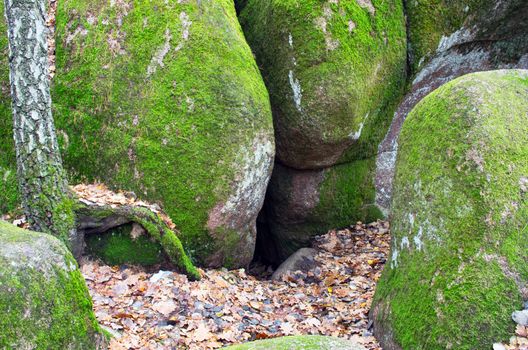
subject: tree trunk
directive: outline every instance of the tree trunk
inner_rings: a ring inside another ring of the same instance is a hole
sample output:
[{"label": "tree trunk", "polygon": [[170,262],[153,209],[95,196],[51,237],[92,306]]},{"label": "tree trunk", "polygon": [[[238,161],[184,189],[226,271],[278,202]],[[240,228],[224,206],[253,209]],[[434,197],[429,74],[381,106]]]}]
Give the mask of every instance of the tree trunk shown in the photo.
[{"label": "tree trunk", "polygon": [[49,233],[58,237],[78,256],[82,248],[82,243],[79,239],[75,229],[74,202],[69,192],[56,137],[51,108],[47,36],[47,29],[45,25],[46,9],[46,0],[5,0],[5,11],[8,28],[10,73],[15,143],[19,183],[24,211],[33,230]]}]

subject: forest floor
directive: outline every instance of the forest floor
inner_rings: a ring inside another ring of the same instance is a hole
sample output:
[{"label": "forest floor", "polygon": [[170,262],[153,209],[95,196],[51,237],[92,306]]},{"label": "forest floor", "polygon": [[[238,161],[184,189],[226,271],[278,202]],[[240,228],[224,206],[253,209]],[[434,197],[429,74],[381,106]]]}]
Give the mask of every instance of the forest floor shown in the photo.
[{"label": "forest floor", "polygon": [[315,259],[318,266],[307,272],[294,272],[285,276],[281,282],[269,280],[270,270],[262,266],[253,266],[250,272],[243,270],[201,270],[202,280],[190,283],[185,275],[163,270],[148,270],[132,266],[107,266],[100,262],[87,259],[81,263],[81,268],[93,299],[96,318],[105,328],[115,334],[109,349],[216,349],[231,344],[286,335],[317,334],[334,336],[352,339],[372,350],[381,349],[369,329],[368,314],[374,292],[389,250],[390,238],[388,223],[379,221],[368,225],[358,224],[347,229],[331,231],[315,239],[313,246],[318,251]]}]

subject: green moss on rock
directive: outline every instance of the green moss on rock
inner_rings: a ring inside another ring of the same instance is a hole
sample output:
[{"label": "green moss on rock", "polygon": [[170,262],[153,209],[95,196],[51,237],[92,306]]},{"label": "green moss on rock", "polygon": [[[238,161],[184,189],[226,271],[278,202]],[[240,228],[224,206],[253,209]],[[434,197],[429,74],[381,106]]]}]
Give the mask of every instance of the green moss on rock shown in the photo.
[{"label": "green moss on rock", "polygon": [[423,99],[412,111],[405,122],[400,138],[393,200],[391,257],[377,288],[372,313],[378,338],[384,347],[410,349],[488,349],[495,342],[505,341],[514,333],[515,325],[511,320],[511,312],[522,308],[522,300],[528,300],[526,285],[528,278],[527,222],[528,218],[528,118],[528,71],[513,70],[469,74],[446,84]]},{"label": "green moss on rock", "polygon": [[[255,62],[238,23],[233,2],[228,0],[206,0],[198,2],[137,1],[129,0],[113,4],[97,1],[66,0],[58,2],[57,25],[57,72],[53,90],[56,124],[60,134],[65,164],[77,180],[99,180],[115,188],[135,191],[140,197],[160,202],[182,233],[182,239],[189,254],[200,264],[221,265],[230,260],[234,268],[250,262],[254,250],[256,216],[261,207],[272,164],[274,148],[271,114],[268,95]],[[233,238],[225,232],[236,232],[236,244],[225,244]]]},{"label": "green moss on rock", "polygon": [[[7,30],[4,16],[2,15],[0,19],[0,115],[0,213],[6,213],[12,211],[20,204],[18,190],[18,185],[16,177],[16,162],[14,148],[14,141],[12,131],[12,116],[9,77],[8,50],[8,45]],[[0,13],[4,14],[4,2],[0,3]]]},{"label": "green moss on rock", "polygon": [[392,117],[394,100],[399,100],[405,80],[406,54],[406,35],[402,1],[373,0],[369,1],[269,0],[249,0],[240,17],[247,39],[253,49],[269,90],[274,113],[277,142],[277,156],[284,165],[299,169],[311,169],[325,167],[338,163],[370,157],[374,155]]},{"label": "green moss on rock", "polygon": [[89,253],[96,257],[100,258],[106,263],[111,265],[132,264],[147,266],[158,264],[166,261],[162,248],[159,242],[154,241],[146,235],[141,235],[136,238],[131,238],[132,225],[128,224],[117,228],[104,233],[96,235],[90,235],[85,239]]},{"label": "green moss on rock", "polygon": [[282,337],[251,342],[239,345],[235,345],[225,348],[229,350],[364,350],[364,347],[348,340],[331,337],[319,336],[291,336],[287,337]]},{"label": "green moss on rock", "polygon": [[100,330],[93,313],[91,300],[83,278],[73,257],[62,243],[53,236],[19,229],[12,225],[0,221],[0,309],[2,313],[0,320],[0,349],[105,349],[105,338]]}]

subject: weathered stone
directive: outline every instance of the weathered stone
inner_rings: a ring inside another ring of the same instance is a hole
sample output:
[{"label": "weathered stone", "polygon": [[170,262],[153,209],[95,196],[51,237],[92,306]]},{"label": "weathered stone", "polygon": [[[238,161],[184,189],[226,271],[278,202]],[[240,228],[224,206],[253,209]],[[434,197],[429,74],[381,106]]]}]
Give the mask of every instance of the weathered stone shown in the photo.
[{"label": "weathered stone", "polygon": [[0,349],[105,349],[105,338],[102,334],[93,313],[91,300],[83,278],[72,255],[62,243],[51,235],[22,230],[10,224],[0,221],[0,309],[2,313],[0,320]]},{"label": "weathered stone", "polygon": [[374,221],[382,216],[374,204],[375,196],[373,184],[375,162],[373,158],[334,166],[323,170],[296,170],[277,164],[269,186],[266,202],[266,220],[269,228],[269,232],[261,232],[268,235],[265,239],[267,243],[274,246],[277,252],[273,259],[280,262],[284,260],[300,248],[308,246],[310,239],[316,235],[326,233],[329,229],[347,226],[358,221],[369,222]]},{"label": "weathered stone", "polygon": [[436,88],[458,77],[473,72],[509,68],[528,68],[528,23],[525,15],[528,11],[528,3],[523,0],[503,0],[499,1],[489,0],[455,1],[427,0],[427,1],[406,1],[410,43],[410,60],[412,72],[414,76],[410,90],[397,110],[389,130],[383,141],[379,146],[376,175],[377,203],[385,214],[389,213],[399,133],[407,115],[420,100]]},{"label": "weathered stone", "polygon": [[61,138],[65,164],[76,179],[100,180],[114,188],[134,191],[139,197],[160,203],[182,233],[182,240],[190,255],[203,265],[238,267],[248,264],[252,259],[256,236],[255,221],[262,204],[272,167],[274,148],[271,114],[268,95],[255,62],[238,23],[233,2],[228,0],[214,0],[170,2],[159,0],[145,2],[119,1],[102,4],[97,1],[64,0],[58,2],[56,35],[57,43],[57,66],[53,95],[56,122]]},{"label": "weathered stone", "polygon": [[493,343],[507,340],[514,333],[515,325],[511,319],[512,312],[520,309],[528,298],[528,232],[525,227],[528,217],[527,192],[524,186],[528,169],[528,70],[501,70],[466,75],[442,86],[421,101],[412,111],[404,124],[400,139],[391,222],[392,240],[391,256],[377,288],[371,315],[375,326],[375,332],[384,349],[490,349]]},{"label": "weathered stone", "polygon": [[308,272],[317,266],[317,263],[314,258],[318,250],[311,248],[301,248],[280,265],[272,275],[271,279],[279,281],[285,276],[289,273],[292,273],[296,271]]},{"label": "weathered stone", "polygon": [[365,350],[364,347],[354,342],[348,340],[330,337],[320,336],[290,336],[251,342],[244,344],[227,347],[228,350]]},{"label": "weathered stone", "polygon": [[270,92],[277,142],[277,156],[282,164],[297,169],[316,169],[352,160],[361,159],[374,156],[392,117],[394,104],[401,94],[405,78],[406,54],[406,37],[402,1],[310,0],[285,1],[249,0],[240,17],[247,38],[255,53]]}]

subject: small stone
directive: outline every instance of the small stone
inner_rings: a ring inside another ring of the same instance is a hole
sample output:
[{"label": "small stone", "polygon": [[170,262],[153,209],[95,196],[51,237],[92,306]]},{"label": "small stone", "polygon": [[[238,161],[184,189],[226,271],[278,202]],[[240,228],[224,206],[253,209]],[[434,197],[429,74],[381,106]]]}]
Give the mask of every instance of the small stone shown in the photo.
[{"label": "small stone", "polygon": [[512,317],[513,321],[522,326],[528,326],[528,310],[524,309],[526,310],[518,311],[516,311],[512,313]]},{"label": "small stone", "polygon": [[503,344],[499,343],[494,343],[493,346],[493,350],[507,350],[505,346]]}]

